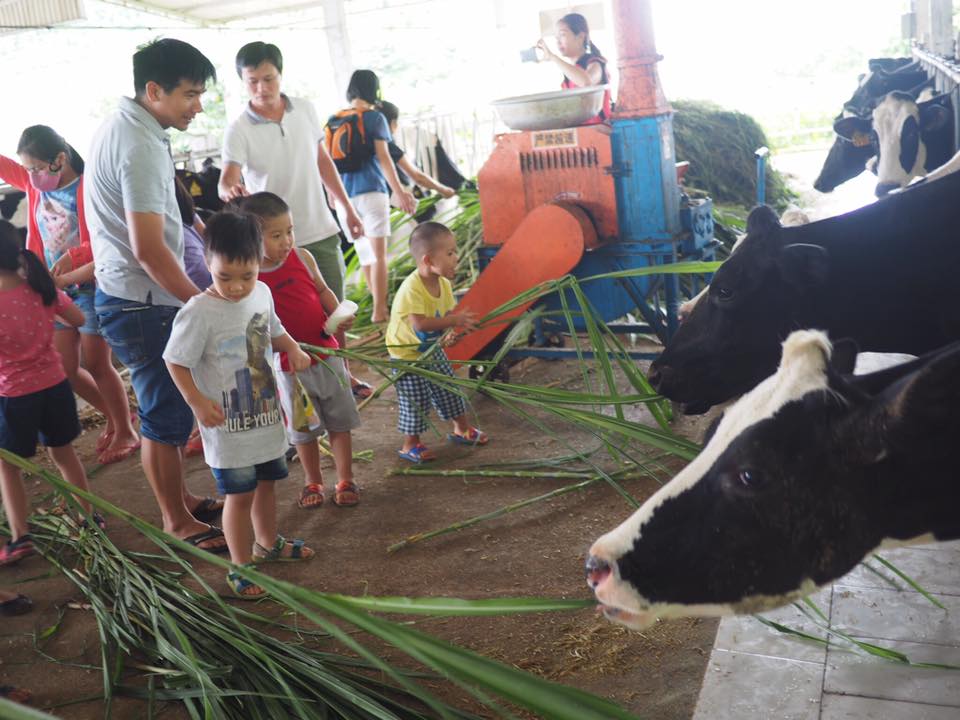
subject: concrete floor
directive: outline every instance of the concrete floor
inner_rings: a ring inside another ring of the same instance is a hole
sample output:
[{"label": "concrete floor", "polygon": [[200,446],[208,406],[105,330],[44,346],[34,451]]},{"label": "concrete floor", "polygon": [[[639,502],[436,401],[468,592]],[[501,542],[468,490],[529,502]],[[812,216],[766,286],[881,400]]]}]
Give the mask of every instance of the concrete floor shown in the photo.
[{"label": "concrete floor", "polygon": [[[740,720],[744,718],[779,718],[790,720],[954,720],[960,717],[960,541],[910,547],[879,553],[936,598],[947,610],[941,610],[873,559],[822,591],[812,598],[835,628],[863,641],[903,653],[913,663],[932,663],[958,666],[954,669],[915,667],[878,658],[850,648],[843,640],[833,639],[829,647],[779,632],[748,616],[722,619],[694,714],[694,720]],[[826,637],[824,630],[792,605],[763,616],[814,636]]]}]

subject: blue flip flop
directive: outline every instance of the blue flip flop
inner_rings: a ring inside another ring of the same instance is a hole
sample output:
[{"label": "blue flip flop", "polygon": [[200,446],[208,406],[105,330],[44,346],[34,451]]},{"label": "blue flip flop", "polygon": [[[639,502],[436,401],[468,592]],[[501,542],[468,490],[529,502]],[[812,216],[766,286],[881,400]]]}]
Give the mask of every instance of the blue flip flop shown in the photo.
[{"label": "blue flip flop", "polygon": [[417,464],[434,460],[436,457],[424,457],[424,453],[432,453],[424,444],[418,444],[406,452],[399,450],[397,452],[400,457],[412,463]]}]

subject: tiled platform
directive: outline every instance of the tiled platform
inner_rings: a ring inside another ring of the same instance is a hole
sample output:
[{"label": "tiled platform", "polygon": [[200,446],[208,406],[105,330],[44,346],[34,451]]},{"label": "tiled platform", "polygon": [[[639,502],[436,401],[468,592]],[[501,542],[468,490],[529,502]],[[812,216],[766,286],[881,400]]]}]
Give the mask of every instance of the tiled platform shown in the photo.
[{"label": "tiled platform", "polygon": [[[782,720],[960,720],[960,670],[913,667],[854,652],[841,645],[828,647],[774,631],[751,617],[722,619],[694,714],[695,720],[743,720],[747,718],[775,718]],[[948,610],[939,609],[876,561],[869,562],[873,570],[862,565],[813,598],[833,627],[865,641],[906,654],[911,661],[960,666],[960,541],[909,547],[879,553],[939,600]],[[823,637],[823,631],[793,606],[763,615],[792,628]]]}]

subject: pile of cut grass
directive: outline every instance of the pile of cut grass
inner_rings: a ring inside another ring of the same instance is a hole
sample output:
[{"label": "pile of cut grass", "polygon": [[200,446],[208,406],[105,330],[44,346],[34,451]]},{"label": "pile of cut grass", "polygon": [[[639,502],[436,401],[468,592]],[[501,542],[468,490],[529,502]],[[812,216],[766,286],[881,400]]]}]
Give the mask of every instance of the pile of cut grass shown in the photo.
[{"label": "pile of cut grass", "polygon": [[[726,110],[710,102],[686,100],[672,102],[675,113],[673,120],[676,154],[678,161],[688,161],[692,164],[685,178],[685,186],[689,189],[705,193],[718,203],[734,204],[749,208],[756,204],[756,168],[755,149],[770,145],[763,130],[751,116],[736,111]],[[779,173],[770,167],[769,161],[766,168],[766,203],[781,212],[795,196]]]}]

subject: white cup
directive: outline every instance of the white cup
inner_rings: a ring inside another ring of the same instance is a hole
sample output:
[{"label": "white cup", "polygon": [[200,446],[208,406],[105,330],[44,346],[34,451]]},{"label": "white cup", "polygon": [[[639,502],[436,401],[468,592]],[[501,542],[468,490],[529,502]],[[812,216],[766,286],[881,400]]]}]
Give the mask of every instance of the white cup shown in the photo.
[{"label": "white cup", "polygon": [[332,336],[337,330],[342,322],[348,318],[354,316],[359,306],[354,302],[350,300],[343,300],[328,317],[324,327],[324,332]]}]

